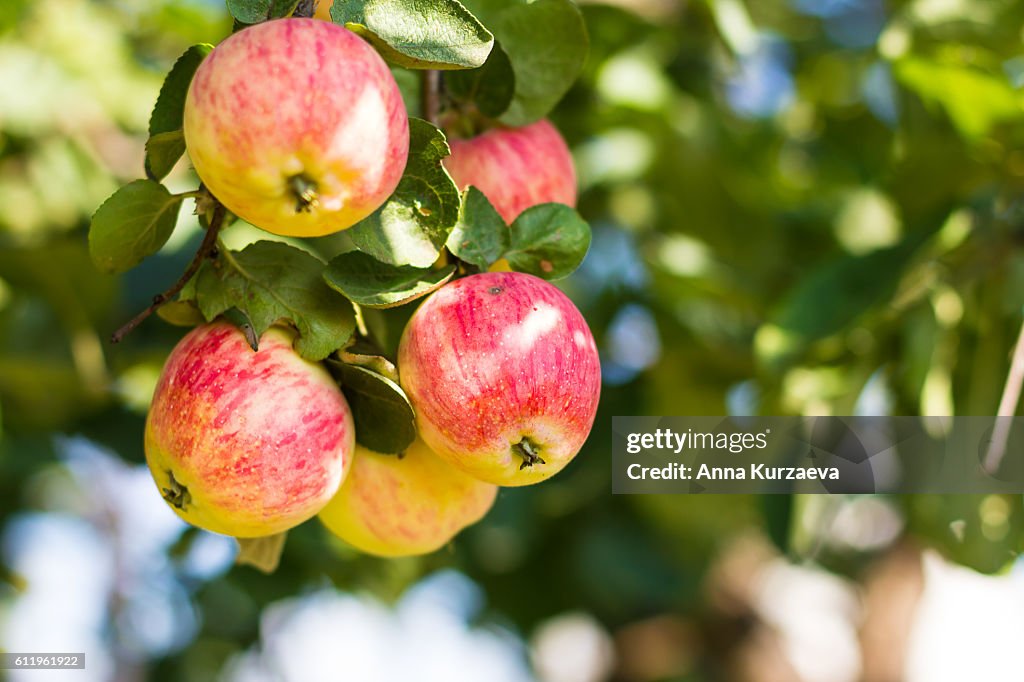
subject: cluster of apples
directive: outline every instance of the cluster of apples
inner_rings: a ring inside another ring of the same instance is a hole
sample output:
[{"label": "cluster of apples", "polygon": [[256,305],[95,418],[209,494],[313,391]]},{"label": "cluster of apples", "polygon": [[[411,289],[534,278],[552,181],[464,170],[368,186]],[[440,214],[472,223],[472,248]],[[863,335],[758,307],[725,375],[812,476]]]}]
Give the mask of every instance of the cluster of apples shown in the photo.
[{"label": "cluster of apples", "polygon": [[[583,316],[560,290],[539,278],[517,272],[487,272],[455,279],[426,298],[408,322],[399,345],[397,364],[401,385],[415,409],[418,438],[401,456],[386,455],[358,446],[351,411],[342,390],[324,366],[302,358],[293,350],[294,330],[275,326],[262,335],[255,352],[237,327],[220,319],[192,330],[171,352],[159,380],[145,427],[145,455],[162,496],[180,517],[201,528],[238,537],[259,537],[282,532],[318,515],[330,531],[362,551],[383,556],[421,554],[436,550],[490,510],[499,487],[536,483],[559,472],[580,450],[593,424],[601,388],[597,348]],[[344,28],[314,19],[288,18],[239,30],[213,50],[197,70],[186,99],[184,129],[189,156],[207,189],[231,211],[256,226],[280,235],[315,236],[348,228],[377,209],[395,189],[406,163],[409,118],[391,71],[368,43]],[[575,175],[567,146],[550,122],[543,121],[520,129],[495,128],[474,138],[452,141],[446,168],[460,187],[477,186],[510,223],[524,209],[541,202],[576,203]]]}]

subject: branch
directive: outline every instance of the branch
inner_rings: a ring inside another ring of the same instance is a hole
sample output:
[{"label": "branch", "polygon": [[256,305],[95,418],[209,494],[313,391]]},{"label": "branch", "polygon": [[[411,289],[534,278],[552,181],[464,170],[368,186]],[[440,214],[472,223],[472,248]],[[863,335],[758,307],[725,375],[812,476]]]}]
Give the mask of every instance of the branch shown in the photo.
[{"label": "branch", "polygon": [[320,2],[330,2],[333,0],[300,0],[292,14],[292,17],[301,18],[311,18],[314,16]]},{"label": "branch", "polygon": [[994,474],[998,469],[1005,454],[1013,418],[1016,412],[1024,382],[1024,326],[1022,326],[1013,355],[1009,372],[998,408],[996,421],[993,431],[989,449],[984,462],[984,468],[987,474]]},{"label": "branch", "polygon": [[440,108],[440,72],[436,70],[422,70],[421,89],[421,114],[424,120],[429,121],[433,126],[438,126],[438,119]]},{"label": "branch", "polygon": [[200,246],[185,272],[170,288],[155,296],[151,304],[116,331],[111,335],[111,343],[119,343],[129,333],[162,306],[175,297],[196,273],[201,265],[213,252],[217,242],[217,237],[225,217],[225,207],[218,202],[213,209],[213,214],[205,236]]}]

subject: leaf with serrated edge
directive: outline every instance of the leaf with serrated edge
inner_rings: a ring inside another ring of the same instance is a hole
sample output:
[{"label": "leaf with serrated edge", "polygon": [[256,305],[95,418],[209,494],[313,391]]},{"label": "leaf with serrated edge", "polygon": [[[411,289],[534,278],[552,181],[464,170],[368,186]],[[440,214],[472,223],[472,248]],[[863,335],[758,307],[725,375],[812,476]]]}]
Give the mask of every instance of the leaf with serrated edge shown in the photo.
[{"label": "leaf with serrated edge", "polygon": [[590,225],[581,218],[575,210],[563,204],[549,203],[538,205],[524,211],[511,225],[511,248],[504,255],[514,270],[530,273],[547,280],[555,280],[568,276],[581,264],[589,248],[591,237]]},{"label": "leaf with serrated edge", "polygon": [[181,296],[193,296],[206,319],[211,320],[234,307],[248,317],[258,338],[271,326],[282,321],[290,323],[300,332],[295,347],[299,354],[310,360],[321,360],[348,341],[355,329],[355,318],[351,303],[329,288],[322,279],[323,263],[308,253],[279,242],[261,241],[250,245],[240,252],[223,252],[214,263],[207,262],[200,271],[191,290]]},{"label": "leaf with serrated edge", "polygon": [[89,232],[89,251],[94,264],[101,270],[108,273],[118,273],[126,271],[140,263],[144,258],[157,252],[166,242],[175,227],[182,197],[173,195],[162,185],[152,180],[136,180],[122,187],[99,207],[93,216]]},{"label": "leaf with serrated edge", "polygon": [[328,359],[327,364],[339,382],[352,411],[357,442],[364,447],[382,454],[401,454],[416,438],[415,414],[407,396],[397,383],[365,367],[347,364],[334,359]]},{"label": "leaf with serrated edge", "polygon": [[401,305],[426,295],[440,287],[452,277],[455,271],[454,265],[438,270],[416,268],[409,266],[394,266],[381,262],[366,254],[354,251],[337,256],[328,265],[324,272],[324,278],[328,285],[361,306],[385,308]]},{"label": "leaf with serrated edge", "polygon": [[500,43],[496,42],[485,64],[476,69],[453,72],[445,75],[445,84],[449,93],[457,100],[475,105],[478,111],[486,117],[497,119],[508,109],[512,102],[515,92],[515,74],[511,63]]},{"label": "leaf with serrated edge", "polygon": [[200,44],[189,47],[177,60],[165,79],[150,118],[148,127],[149,139],[146,144],[145,168],[147,176],[153,179],[161,179],[169,172],[185,150],[184,137],[182,132],[184,104],[188,88],[198,66],[214,47],[208,44]]},{"label": "leaf with serrated edge", "polygon": [[458,220],[447,241],[447,248],[460,260],[485,269],[501,258],[503,253],[510,249],[510,231],[508,226],[484,194],[475,187],[471,186],[464,192]]},{"label": "leaf with serrated edge", "polygon": [[453,69],[476,68],[485,63],[493,44],[493,35],[457,0],[434,0],[428,3],[415,0],[336,0],[331,9],[332,22],[352,30],[370,41],[383,57],[393,64],[414,69]]},{"label": "leaf with serrated edge", "polygon": [[407,163],[402,179],[392,196],[377,211],[346,232],[358,249],[383,262],[398,266],[407,265],[424,268],[434,263],[439,255],[459,215],[459,190],[440,162],[450,153],[443,132],[422,119],[410,118],[410,149]]}]

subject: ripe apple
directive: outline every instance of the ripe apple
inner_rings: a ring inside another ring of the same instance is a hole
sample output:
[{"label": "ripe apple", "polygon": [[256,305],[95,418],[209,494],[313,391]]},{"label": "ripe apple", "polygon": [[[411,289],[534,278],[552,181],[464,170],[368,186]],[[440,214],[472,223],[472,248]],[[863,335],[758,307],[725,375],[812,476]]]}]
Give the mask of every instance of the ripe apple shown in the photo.
[{"label": "ripe apple", "polygon": [[580,450],[593,424],[600,394],[600,369],[597,349],[587,323],[571,301],[558,288],[534,276],[513,272],[488,272],[461,279],[446,285],[426,299],[410,319],[400,341],[398,366],[402,385],[415,408],[420,437],[442,458],[478,479],[503,486],[519,486],[538,482],[560,471]]},{"label": "ripe apple", "polygon": [[461,190],[472,184],[485,194],[506,222],[511,223],[525,209],[540,203],[556,202],[575,207],[577,196],[575,167],[567,145],[555,127],[546,119],[521,128],[495,128],[469,139],[450,138],[451,155],[442,162]]},{"label": "ripe apple", "polygon": [[348,470],[355,446],[353,420],[346,400],[323,366],[302,359],[292,348],[293,333],[274,327],[260,337],[258,351],[253,352],[241,331],[226,322],[217,322],[195,328],[178,343],[166,362],[154,394],[145,429],[145,454],[150,470],[165,501],[185,521],[214,532],[241,537],[256,537],[282,532],[314,516],[334,495]]},{"label": "ripe apple", "polygon": [[441,460],[421,440],[416,440],[401,456],[383,455],[357,445],[353,464],[345,481],[336,495],[318,515],[330,531],[357,549],[373,555],[390,557],[426,554],[441,548],[464,528],[480,520],[494,503],[498,487],[477,480]]},{"label": "ripe apple", "polygon": [[318,236],[346,229],[374,211],[391,195],[400,180],[407,160],[409,140],[407,113],[400,92],[386,64],[365,41],[341,26],[309,18],[287,18],[254,25],[235,33],[218,45],[199,66],[185,98],[184,136],[192,163],[207,188],[233,213],[253,224],[275,234],[304,237]]}]

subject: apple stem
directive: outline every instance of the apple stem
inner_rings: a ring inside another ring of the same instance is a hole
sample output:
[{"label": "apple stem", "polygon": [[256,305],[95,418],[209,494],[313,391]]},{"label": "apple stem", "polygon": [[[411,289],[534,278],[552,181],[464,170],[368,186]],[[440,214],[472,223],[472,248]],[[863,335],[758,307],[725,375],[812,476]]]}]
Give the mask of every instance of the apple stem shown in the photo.
[{"label": "apple stem", "polygon": [[312,180],[303,174],[299,174],[289,178],[288,182],[291,190],[296,199],[296,213],[308,212],[318,204],[317,184]]},{"label": "apple stem", "polygon": [[535,464],[546,464],[545,460],[536,452],[537,446],[531,442],[528,438],[523,438],[520,442],[513,445],[513,450],[524,460],[519,468],[520,470],[531,467]]},{"label": "apple stem", "polygon": [[172,471],[168,470],[169,484],[170,487],[161,489],[163,499],[177,509],[184,511],[191,502],[191,497],[187,488],[176,481]]}]

